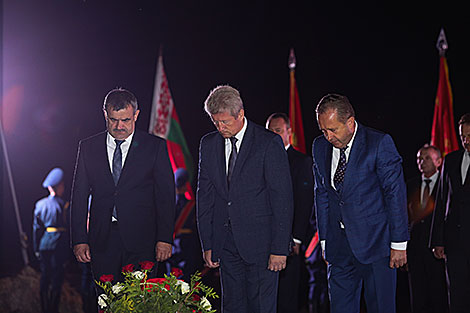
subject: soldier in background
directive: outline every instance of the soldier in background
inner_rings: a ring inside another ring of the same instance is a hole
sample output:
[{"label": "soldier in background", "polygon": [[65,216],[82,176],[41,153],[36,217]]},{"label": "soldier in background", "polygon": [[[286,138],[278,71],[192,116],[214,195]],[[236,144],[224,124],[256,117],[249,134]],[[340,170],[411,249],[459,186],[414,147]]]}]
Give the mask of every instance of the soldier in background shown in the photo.
[{"label": "soldier in background", "polygon": [[68,227],[69,216],[68,213],[68,202],[65,202],[62,198],[65,188],[63,179],[64,173],[62,169],[58,168],[54,168],[49,173],[44,181],[42,186],[48,189],[50,195],[36,202],[34,213],[33,226],[33,236],[34,252],[40,263],[41,276],[40,283],[40,295],[41,309],[43,313],[57,313],[59,305],[62,285],[64,278],[64,267],[70,252],[69,244]]}]

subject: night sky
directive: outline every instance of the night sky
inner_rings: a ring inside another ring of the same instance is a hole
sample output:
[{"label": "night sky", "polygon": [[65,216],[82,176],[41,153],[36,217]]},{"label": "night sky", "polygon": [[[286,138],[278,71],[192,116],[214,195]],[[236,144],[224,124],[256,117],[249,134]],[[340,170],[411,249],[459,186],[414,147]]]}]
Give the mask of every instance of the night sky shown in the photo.
[{"label": "night sky", "polygon": [[[136,127],[148,130],[158,51],[162,45],[165,69],[176,108],[193,159],[197,162],[199,138],[215,128],[203,110],[203,102],[211,89],[220,84],[229,84],[240,90],[247,118],[263,126],[267,117],[274,111],[288,112],[289,86],[288,54],[294,47],[297,59],[296,77],[299,91],[308,152],[314,137],[320,135],[314,115],[315,105],[323,95],[332,92],[346,94],[355,108],[358,122],[391,134],[403,159],[406,179],[416,175],[415,155],[419,147],[430,140],[434,103],[438,78],[439,55],[435,46],[440,29],[444,27],[449,45],[447,57],[454,100],[454,114],[456,121],[464,113],[469,111],[470,96],[469,92],[470,54],[468,12],[448,1],[418,5],[410,2],[390,1],[386,4],[351,1],[344,3],[329,1],[253,1],[243,5],[241,1],[109,1],[47,0],[25,1],[3,0],[2,22],[2,63],[3,97],[1,112],[13,176],[24,230],[30,236],[34,203],[48,193],[40,185],[50,169],[59,165],[65,172],[69,198],[78,141],[105,129],[101,106],[105,95],[112,88],[125,87],[137,96],[141,111]],[[4,168],[3,169],[0,220],[0,266],[2,273],[19,269],[22,264],[14,211]]]}]

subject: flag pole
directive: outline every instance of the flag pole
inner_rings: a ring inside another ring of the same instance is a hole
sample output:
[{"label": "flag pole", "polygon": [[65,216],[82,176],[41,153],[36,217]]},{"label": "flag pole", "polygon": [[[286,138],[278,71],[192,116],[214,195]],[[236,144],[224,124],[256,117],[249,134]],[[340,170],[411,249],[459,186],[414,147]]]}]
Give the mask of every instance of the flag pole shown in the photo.
[{"label": "flag pole", "polygon": [[23,229],[19,209],[17,198],[12,175],[11,168],[7,151],[7,147],[3,129],[2,119],[0,117],[0,133],[3,155],[4,153],[5,166],[7,170],[7,173],[11,192],[14,206],[17,225],[19,233],[19,237],[20,241],[23,260],[25,267],[29,264],[27,249],[27,236]]}]

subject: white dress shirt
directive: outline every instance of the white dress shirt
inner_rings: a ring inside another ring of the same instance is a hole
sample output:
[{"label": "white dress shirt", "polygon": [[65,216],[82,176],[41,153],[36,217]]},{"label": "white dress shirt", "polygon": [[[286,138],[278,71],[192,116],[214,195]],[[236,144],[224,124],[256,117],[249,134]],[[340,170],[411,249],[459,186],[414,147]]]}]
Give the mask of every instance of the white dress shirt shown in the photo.
[{"label": "white dress shirt", "polygon": [[429,185],[430,191],[431,194],[432,192],[432,191],[437,182],[439,174],[439,173],[437,170],[431,177],[427,178],[423,175],[422,176],[422,181],[420,195],[420,203],[423,203],[423,197],[424,191],[426,184],[425,180],[428,179],[432,180],[431,181]]},{"label": "white dress shirt", "polygon": [[468,172],[468,169],[470,165],[470,153],[469,151],[465,151],[464,154],[462,161],[461,168],[462,180],[462,184],[466,183],[465,182],[466,176]]},{"label": "white dress shirt", "polygon": [[[245,116],[244,119],[244,124],[242,128],[234,137],[237,138],[236,147],[237,147],[237,151],[239,154],[242,141],[247,127],[247,120]],[[225,151],[226,163],[225,161],[226,169],[226,174],[228,174],[229,159],[232,150],[232,146],[231,142],[229,138],[225,138]]]}]

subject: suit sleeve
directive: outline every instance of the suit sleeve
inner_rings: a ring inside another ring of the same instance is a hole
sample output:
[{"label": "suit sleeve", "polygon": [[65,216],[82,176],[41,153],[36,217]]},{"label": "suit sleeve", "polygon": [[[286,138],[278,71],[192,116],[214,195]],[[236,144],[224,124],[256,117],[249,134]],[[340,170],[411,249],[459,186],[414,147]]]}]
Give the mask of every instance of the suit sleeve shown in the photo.
[{"label": "suit sleeve", "polygon": [[406,190],[402,167],[402,159],[398,153],[392,139],[389,135],[385,135],[380,142],[378,148],[376,171],[380,182],[390,226],[391,242],[403,242],[409,240],[408,227],[407,201]]},{"label": "suit sleeve", "polygon": [[168,154],[166,142],[161,142],[159,146],[154,166],[154,188],[156,213],[157,235],[156,241],[159,241],[169,243],[173,243],[173,236],[175,221],[175,193],[174,176]]},{"label": "suit sleeve", "polygon": [[444,246],[444,225],[446,206],[448,191],[449,178],[446,162],[447,164],[447,158],[445,158],[442,167],[436,198],[435,207],[433,213],[432,220],[432,224],[430,234],[430,240],[429,244],[431,248],[438,246]]},{"label": "suit sleeve", "polygon": [[88,243],[87,228],[88,204],[88,197],[90,193],[90,187],[85,164],[84,155],[83,144],[81,141],[79,144],[75,169],[72,187],[71,210],[71,244],[72,246],[83,243]]},{"label": "suit sleeve", "polygon": [[204,138],[200,142],[199,153],[198,182],[196,199],[197,197],[197,224],[201,243],[202,251],[212,250],[212,231],[213,215],[215,196],[215,192],[213,184],[208,175],[210,165],[207,160],[208,156],[205,145]]},{"label": "suit sleeve", "polygon": [[328,216],[329,204],[328,193],[326,189],[325,177],[321,175],[319,166],[319,162],[321,162],[315,152],[315,141],[312,150],[313,150],[314,162],[313,166],[314,180],[314,206],[316,218],[316,223],[317,229],[319,236],[319,240],[326,240],[326,233],[328,221],[327,222]]},{"label": "suit sleeve", "polygon": [[271,254],[278,255],[287,255],[289,252],[289,245],[291,241],[291,236],[293,217],[293,200],[292,183],[287,155],[280,136],[275,136],[268,144],[265,156],[264,169],[265,180],[267,185],[270,204],[273,216],[272,229],[272,233]]},{"label": "suit sleeve", "polygon": [[294,182],[293,186],[294,190],[294,212],[293,233],[293,237],[300,240],[305,244],[307,239],[307,230],[309,226],[309,220],[312,214],[313,204],[313,184],[312,163],[312,159],[308,156],[303,158],[299,159],[298,166],[295,173],[291,173],[293,176]]}]

